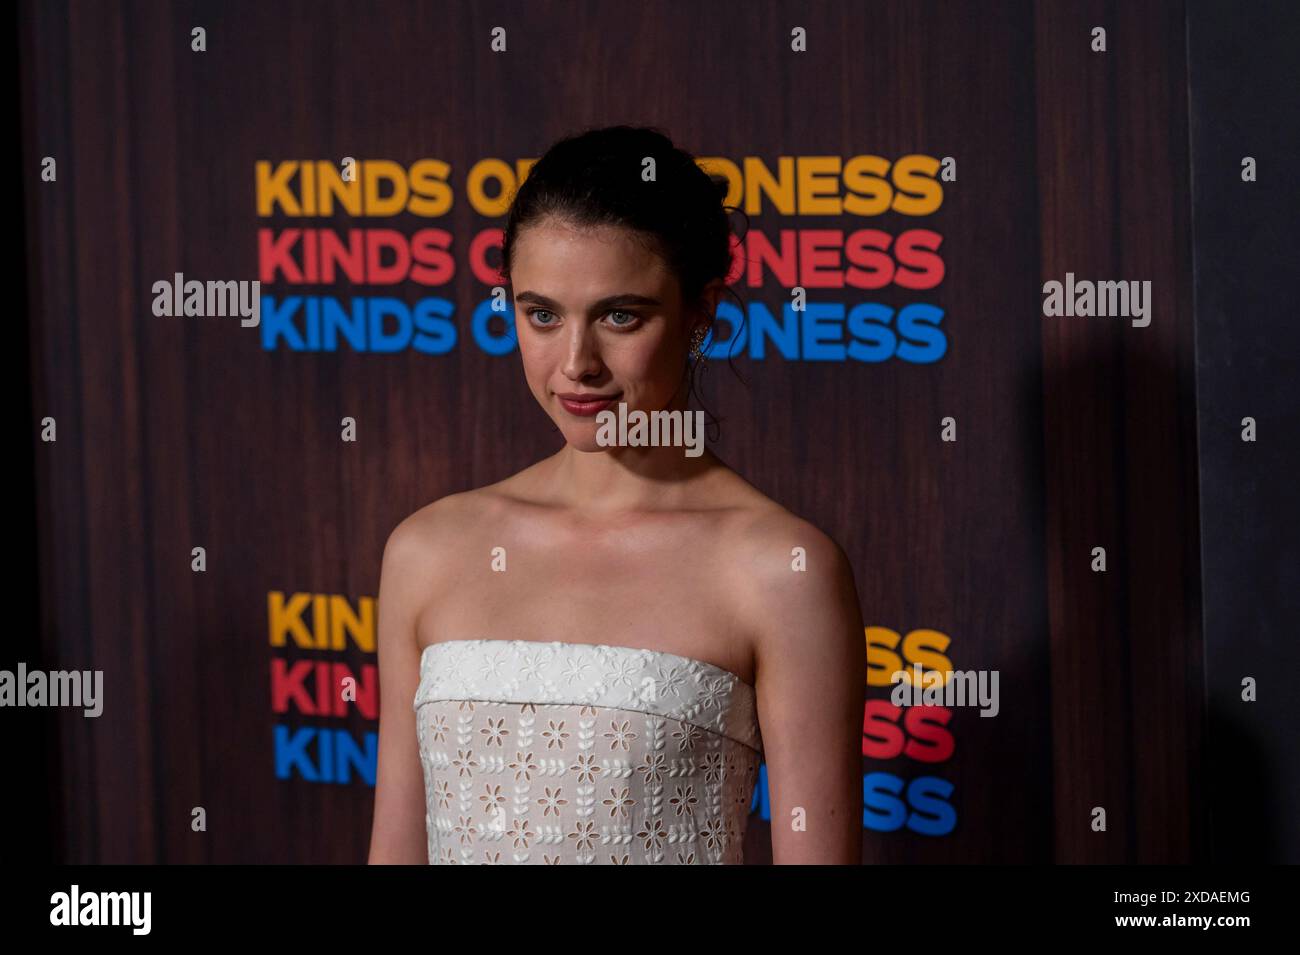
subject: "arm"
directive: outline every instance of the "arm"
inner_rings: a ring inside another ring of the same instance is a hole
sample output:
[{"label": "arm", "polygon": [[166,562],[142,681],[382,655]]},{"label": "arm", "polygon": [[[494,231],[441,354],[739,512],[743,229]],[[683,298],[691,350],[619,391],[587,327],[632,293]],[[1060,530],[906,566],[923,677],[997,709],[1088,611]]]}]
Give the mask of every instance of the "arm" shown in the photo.
[{"label": "arm", "polygon": [[368,862],[372,864],[427,864],[426,810],[423,771],[419,755],[413,702],[419,679],[419,653],[415,625],[421,591],[421,575],[412,572],[420,567],[415,531],[408,518],[393,531],[386,544],[382,562],[378,602],[378,659],[380,688],[380,720],[374,813]]},{"label": "arm", "polygon": [[[756,645],[756,686],[771,809],[771,837],[774,864],[861,864],[863,795],[861,761],[861,739],[865,692],[866,659],[863,624],[852,570],[841,548],[809,523],[799,521],[765,537],[752,583],[764,585],[755,601],[760,612]],[[806,549],[807,570],[801,573],[792,569],[794,546]]]}]

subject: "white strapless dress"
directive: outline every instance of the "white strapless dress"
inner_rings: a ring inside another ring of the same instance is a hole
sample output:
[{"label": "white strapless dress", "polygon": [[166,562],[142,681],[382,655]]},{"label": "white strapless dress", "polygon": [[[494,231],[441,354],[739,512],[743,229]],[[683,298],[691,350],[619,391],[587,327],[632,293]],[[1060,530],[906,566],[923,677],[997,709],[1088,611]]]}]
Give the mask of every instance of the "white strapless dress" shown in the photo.
[{"label": "white strapless dress", "polygon": [[617,646],[517,640],[453,640],[430,645],[423,651],[414,706],[425,787],[428,856],[430,864],[739,864],[762,751],[754,688],[734,674],[709,663],[660,651]]}]

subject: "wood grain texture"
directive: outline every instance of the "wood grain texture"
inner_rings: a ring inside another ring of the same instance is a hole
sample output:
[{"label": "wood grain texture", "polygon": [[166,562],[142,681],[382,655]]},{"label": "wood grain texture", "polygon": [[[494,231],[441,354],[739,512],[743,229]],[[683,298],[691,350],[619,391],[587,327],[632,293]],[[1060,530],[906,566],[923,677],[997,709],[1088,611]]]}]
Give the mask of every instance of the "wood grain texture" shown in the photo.
[{"label": "wood grain texture", "polygon": [[[397,521],[433,498],[500,479],[558,448],[556,434],[527,391],[516,356],[490,357],[468,343],[467,308],[486,292],[464,268],[442,293],[457,301],[461,342],[451,355],[268,352],[236,320],[154,319],[150,283],[179,271],[200,278],[256,278],[256,229],[290,222],[256,217],[253,172],[256,159],[441,157],[460,171],[481,157],[538,157],[557,137],[584,126],[628,122],[662,126],[682,146],[704,156],[927,155],[956,157],[960,176],[933,217],[752,217],[752,229],[924,227],[943,233],[944,282],[931,292],[811,290],[812,300],[937,303],[950,350],[934,365],[735,360],[748,388],[719,363],[707,376],[706,401],[724,416],[718,453],[761,489],[830,533],[851,556],[867,625],[947,633],[955,668],[1000,670],[1001,715],[953,714],[954,756],[944,763],[864,761],[864,770],[948,779],[959,820],[950,836],[863,832],[866,862],[1186,862],[1199,848],[1196,756],[1201,732],[1183,20],[1181,5],[1033,3],[980,6],[914,2],[798,6],[769,2],[587,5],[578,19],[565,4],[245,3],[24,3],[20,11],[27,170],[58,155],[60,182],[28,189],[33,409],[59,419],[58,447],[37,446],[44,641],[51,665],[104,668],[108,709],[98,721],[60,717],[61,849],[68,862],[357,862],[366,858],[373,790],[274,779],[266,617],[268,590],[375,596],[384,539]],[[1041,318],[1041,282],[1071,270],[1081,277],[1153,279],[1157,311],[1149,329]],[[457,261],[474,232],[503,223],[477,216],[459,195],[443,226],[456,236]],[[789,293],[771,283],[735,291],[776,310]],[[746,857],[769,862],[767,824],[752,823]],[[1112,50],[1102,58],[1087,49],[1093,23],[1109,26]],[[507,26],[510,54],[488,52],[491,26]],[[789,53],[790,26],[807,27],[810,53]],[[1092,575],[1088,550],[1107,545],[1111,571]],[[189,52],[192,25],[208,29],[208,54]],[[1108,807],[1109,833],[1088,829],[1093,805]],[[342,416],[358,420],[360,442],[339,442]],[[190,832],[192,807],[208,809],[209,832]],[[194,545],[208,549],[208,573],[189,570]],[[944,416],[957,418],[958,442],[939,440]],[[429,292],[413,283],[390,291],[410,302]]]},{"label": "wood grain texture", "polygon": [[[1204,847],[1197,772],[1202,733],[1200,632],[1195,488],[1190,275],[1190,218],[1182,9],[1168,4],[1058,3],[1035,7],[1043,279],[1136,279],[1152,281],[1152,323],[1143,329],[1113,318],[1042,320],[1052,700],[1055,805],[1054,858],[1085,862],[1187,862]],[[1096,25],[1108,29],[1108,53],[1092,52],[1089,35]],[[1106,833],[1092,831],[1092,812],[1100,806],[1109,817]],[[1093,547],[1106,548],[1106,573],[1091,570]]]}]

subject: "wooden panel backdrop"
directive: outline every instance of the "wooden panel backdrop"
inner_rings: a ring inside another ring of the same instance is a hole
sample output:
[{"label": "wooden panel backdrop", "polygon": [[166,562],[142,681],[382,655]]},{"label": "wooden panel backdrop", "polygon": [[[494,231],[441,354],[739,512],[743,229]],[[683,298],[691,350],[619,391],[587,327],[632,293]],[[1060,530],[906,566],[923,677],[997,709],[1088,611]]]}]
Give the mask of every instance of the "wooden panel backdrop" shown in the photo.
[{"label": "wooden panel backdrop", "polygon": [[[736,360],[749,388],[724,369],[710,373],[709,399],[726,416],[718,453],[761,488],[835,536],[853,559],[867,625],[947,633],[955,668],[1000,670],[1001,715],[955,711],[953,758],[939,765],[864,760],[864,770],[948,779],[958,823],[948,836],[863,832],[867,862],[1184,862],[1204,841],[1197,754],[1201,740],[1184,42],[1181,4],[1117,3],[590,4],[466,3],[23,3],[19,14],[25,171],[57,156],[59,179],[27,190],[33,411],[58,419],[59,442],[36,447],[43,650],[48,668],[103,668],[108,705],[98,721],[60,715],[56,759],[58,850],[69,862],[358,862],[366,858],[373,789],[275,779],[269,698],[266,593],[275,590],[374,597],[385,536],[402,517],[437,496],[500,479],[555,449],[554,435],[526,389],[515,355],[494,359],[469,343],[467,311],[486,291],[464,268],[467,237],[493,224],[465,204],[458,175],[481,157],[535,158],[562,133],[615,121],[659,125],[692,152],[728,158],[926,154],[958,160],[940,211],[923,219],[754,215],[752,228],[932,228],[943,234],[944,282],[931,292],[810,290],[810,300],[938,303],[950,350],[935,364]],[[462,342],[450,355],[268,352],[233,319],[155,319],[150,285],[179,271],[201,278],[256,278],[256,229],[298,223],[255,216],[254,161],[348,156],[451,162],[458,204],[439,225],[455,233],[459,274],[448,289],[397,288],[400,298],[443,293],[455,299]],[[1071,272],[1089,279],[1151,279],[1156,293],[1152,325],[1042,318],[1042,282]],[[788,293],[771,283],[739,294],[776,310]],[[748,858],[768,861],[766,823],[751,825]],[[490,53],[489,30],[506,26],[510,52]],[[359,422],[359,443],[339,442],[343,415]],[[209,832],[190,832],[191,807],[207,807]],[[807,28],[809,53],[790,52],[791,27]],[[1107,27],[1109,53],[1091,52],[1090,29]],[[1092,547],[1107,547],[1109,573],[1089,570]],[[959,441],[941,443],[939,420],[957,417]],[[191,27],[207,29],[208,52],[190,52]],[[1108,832],[1089,829],[1091,807],[1108,809]],[[208,572],[190,571],[194,545],[207,547]],[[357,736],[375,725],[349,718]]]}]

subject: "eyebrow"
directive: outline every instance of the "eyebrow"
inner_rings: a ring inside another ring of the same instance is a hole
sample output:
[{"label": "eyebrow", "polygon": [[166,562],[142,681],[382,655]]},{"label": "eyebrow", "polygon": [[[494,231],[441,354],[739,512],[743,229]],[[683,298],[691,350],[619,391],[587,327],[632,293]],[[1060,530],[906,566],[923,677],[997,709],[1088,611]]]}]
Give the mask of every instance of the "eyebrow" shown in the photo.
[{"label": "eyebrow", "polygon": [[[593,314],[602,313],[611,308],[629,306],[659,306],[663,303],[657,298],[631,293],[622,293],[603,298],[594,303],[591,310]],[[559,311],[563,307],[557,302],[544,295],[531,291],[524,291],[515,296],[516,302],[528,302]]]}]

